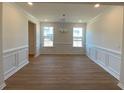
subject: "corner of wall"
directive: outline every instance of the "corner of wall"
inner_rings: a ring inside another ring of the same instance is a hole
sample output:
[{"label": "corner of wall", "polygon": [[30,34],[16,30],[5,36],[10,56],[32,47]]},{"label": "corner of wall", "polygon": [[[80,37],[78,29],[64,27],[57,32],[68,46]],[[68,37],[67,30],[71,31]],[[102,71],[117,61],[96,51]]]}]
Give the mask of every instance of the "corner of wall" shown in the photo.
[{"label": "corner of wall", "polygon": [[122,48],[121,52],[122,50],[121,61],[121,65],[120,78],[120,82],[118,84],[119,87],[124,90],[124,5],[123,7],[123,27],[122,40]]},{"label": "corner of wall", "polygon": [[6,85],[4,81],[3,69],[3,65],[2,52],[2,30],[3,30],[2,26],[3,22],[2,24],[3,21],[2,20],[3,14],[2,16],[3,12],[3,3],[0,3],[0,14],[1,12],[0,17],[0,89],[3,89]]},{"label": "corner of wall", "polygon": [[6,84],[3,82],[0,86],[0,90],[2,90],[5,86],[6,88]]},{"label": "corner of wall", "polygon": [[119,82],[118,85],[120,88],[124,90],[124,85],[123,84]]}]

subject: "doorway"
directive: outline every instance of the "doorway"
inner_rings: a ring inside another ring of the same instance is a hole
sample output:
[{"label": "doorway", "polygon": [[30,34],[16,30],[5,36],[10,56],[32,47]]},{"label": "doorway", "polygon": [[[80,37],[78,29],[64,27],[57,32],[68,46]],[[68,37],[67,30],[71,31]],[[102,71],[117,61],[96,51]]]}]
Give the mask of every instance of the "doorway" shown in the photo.
[{"label": "doorway", "polygon": [[36,52],[36,24],[30,21],[28,21],[28,40],[29,44],[28,42],[29,46],[29,57],[34,57]]}]

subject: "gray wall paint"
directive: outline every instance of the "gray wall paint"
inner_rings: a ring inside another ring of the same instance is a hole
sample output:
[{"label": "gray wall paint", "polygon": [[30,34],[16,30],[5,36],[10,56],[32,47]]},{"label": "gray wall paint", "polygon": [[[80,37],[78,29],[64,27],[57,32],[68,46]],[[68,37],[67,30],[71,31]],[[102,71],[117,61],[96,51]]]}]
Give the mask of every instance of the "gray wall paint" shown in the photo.
[{"label": "gray wall paint", "polygon": [[124,89],[124,6],[123,8],[123,34],[122,47],[122,57],[121,55],[122,59],[121,67],[120,76],[120,83],[122,88]]},{"label": "gray wall paint", "polygon": [[39,20],[38,20],[34,17],[31,16],[26,13],[19,7],[16,4],[12,3],[3,3],[3,30],[4,30],[3,33],[3,51],[7,51],[8,50],[17,48],[25,46],[28,46],[28,20],[36,24],[37,25],[36,28],[36,34],[37,34],[36,38],[37,36],[36,41],[36,55],[39,55],[40,47],[40,43],[39,45],[40,41],[39,33],[40,31],[40,24]]},{"label": "gray wall paint", "polygon": [[[124,21],[124,17],[123,13],[124,11],[122,6],[113,6],[111,7],[106,10],[100,15],[95,18],[95,19],[90,21],[87,25],[86,41],[87,45],[90,44],[88,45],[93,45],[104,48],[105,49],[111,50],[117,52],[121,54],[122,52],[122,56],[121,71],[120,80],[122,85],[124,86],[124,23],[123,25]],[[116,64],[112,64],[113,66],[115,65],[116,67]],[[123,33],[123,37],[122,35]]]},{"label": "gray wall paint", "polygon": [[4,83],[4,79],[3,72],[3,68],[2,55],[2,3],[0,3],[0,88]]},{"label": "gray wall paint", "polygon": [[87,24],[86,43],[89,44],[94,45],[105,48],[110,49],[114,51],[121,52],[122,40],[122,34],[123,28],[122,30],[123,25],[122,27],[123,21],[123,8],[120,6],[115,6],[111,7],[107,9],[100,15],[93,20]]},{"label": "gray wall paint", "polygon": [[[60,33],[60,23],[58,22],[50,22],[48,23],[41,23],[41,50],[41,54],[83,54],[85,53],[85,38],[86,24],[82,24],[70,23],[65,23],[65,27],[67,31],[67,32],[62,33],[61,31]],[[43,31],[43,27],[45,26],[53,26],[54,28],[54,47],[50,48],[45,48],[42,46],[43,44],[43,37],[42,39]],[[82,27],[84,31],[83,38],[83,45],[84,47],[82,48],[74,48],[72,47],[73,41],[73,27]]]},{"label": "gray wall paint", "polygon": [[7,50],[20,47],[27,46],[28,44],[28,20],[26,16],[21,12],[11,3],[3,3],[3,51],[7,51]]}]

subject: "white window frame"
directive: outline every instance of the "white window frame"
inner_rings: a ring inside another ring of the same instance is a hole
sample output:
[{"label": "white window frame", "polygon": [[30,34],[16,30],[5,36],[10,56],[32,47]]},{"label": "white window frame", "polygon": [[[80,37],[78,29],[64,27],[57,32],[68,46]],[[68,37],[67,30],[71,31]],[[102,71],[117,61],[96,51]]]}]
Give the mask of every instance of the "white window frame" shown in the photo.
[{"label": "white window frame", "polygon": [[[54,27],[52,26],[44,26],[43,29],[43,36],[42,34],[43,38],[43,47],[53,47],[54,45]],[[52,30],[52,34],[53,32],[51,39],[52,37],[52,45],[51,46],[47,45],[45,45],[45,38],[46,36],[44,34],[44,30],[47,28],[51,28]]]},{"label": "white window frame", "polygon": [[[82,48],[83,46],[83,28],[81,27],[73,27],[73,44],[72,46],[76,48]],[[81,29],[82,30],[81,34],[82,32],[81,36],[77,36],[77,38],[82,39],[80,40],[74,40],[75,37],[76,39],[76,36],[74,36],[74,30],[76,29]],[[74,41],[78,41],[76,42],[80,41],[81,42],[81,46],[79,45],[75,46],[77,45],[74,45]]]}]

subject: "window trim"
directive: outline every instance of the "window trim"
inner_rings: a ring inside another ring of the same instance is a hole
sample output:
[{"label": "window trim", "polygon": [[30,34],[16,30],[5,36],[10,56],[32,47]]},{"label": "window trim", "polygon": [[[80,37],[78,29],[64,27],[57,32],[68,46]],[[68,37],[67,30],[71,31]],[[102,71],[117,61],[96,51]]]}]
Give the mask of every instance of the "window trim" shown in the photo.
[{"label": "window trim", "polygon": [[[74,34],[74,28],[81,28],[82,30],[82,36],[80,36],[81,40],[74,40],[74,35],[71,37],[73,37],[73,41],[72,46],[74,48],[83,48],[83,38],[84,36],[83,31],[83,27],[73,27],[73,33],[71,34]],[[81,41],[81,46],[74,46],[74,41]]]},{"label": "window trim", "polygon": [[[45,26],[43,27],[42,36],[42,47],[45,48],[53,48],[54,46],[54,27],[52,26]],[[52,42],[52,46],[44,46],[44,38],[45,40],[44,36],[45,38],[44,33],[44,28],[46,27],[52,27],[53,28],[52,31],[53,31],[52,38],[53,38]]]}]

